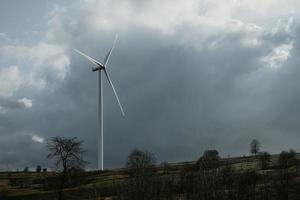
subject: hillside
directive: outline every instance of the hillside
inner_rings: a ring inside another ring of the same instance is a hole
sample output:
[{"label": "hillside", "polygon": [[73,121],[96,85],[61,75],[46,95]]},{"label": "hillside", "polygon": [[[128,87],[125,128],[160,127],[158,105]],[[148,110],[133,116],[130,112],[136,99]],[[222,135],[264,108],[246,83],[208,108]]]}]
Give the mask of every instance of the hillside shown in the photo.
[{"label": "hillside", "polygon": [[[171,199],[179,198],[184,199],[216,199],[221,191],[228,196],[230,192],[234,193],[231,198],[241,200],[251,197],[249,184],[253,186],[252,178],[256,177],[255,187],[254,188],[256,199],[260,199],[266,189],[267,191],[264,200],[271,199],[283,199],[287,197],[275,197],[279,188],[287,187],[288,195],[288,199],[299,199],[300,179],[300,174],[298,170],[299,162],[285,169],[280,168],[278,161],[278,155],[271,155],[267,168],[263,170],[261,168],[261,162],[259,157],[247,157],[225,158],[219,160],[220,165],[216,169],[200,171],[195,168],[197,161],[163,164],[155,166],[151,181],[151,186],[159,187],[151,191],[155,194],[160,189],[160,195],[167,197],[163,190],[168,190],[170,194]],[[64,195],[65,199],[102,199],[99,197],[113,198],[124,192],[124,187],[127,192],[128,187],[123,185],[128,185],[130,172],[126,169],[114,169],[101,172],[94,171],[86,172],[77,172],[71,175],[68,188],[64,190]],[[54,172],[43,172],[39,173],[33,172],[0,172],[0,199],[55,199],[57,186],[59,179],[58,174]],[[203,197],[204,193],[199,196],[200,187],[206,192],[216,186],[218,184],[217,189],[210,192],[215,195],[212,197]],[[238,191],[243,190],[248,196],[238,197]],[[239,188],[244,181],[246,181],[244,188]],[[300,158],[300,154],[296,154],[297,162]],[[281,181],[280,177],[288,177]],[[210,187],[206,189],[203,189],[204,186]],[[233,183],[227,183],[229,179]],[[243,181],[241,177],[246,178]],[[223,183],[219,183],[221,179]],[[201,183],[196,181],[201,180]],[[241,181],[237,183],[234,181]]]}]

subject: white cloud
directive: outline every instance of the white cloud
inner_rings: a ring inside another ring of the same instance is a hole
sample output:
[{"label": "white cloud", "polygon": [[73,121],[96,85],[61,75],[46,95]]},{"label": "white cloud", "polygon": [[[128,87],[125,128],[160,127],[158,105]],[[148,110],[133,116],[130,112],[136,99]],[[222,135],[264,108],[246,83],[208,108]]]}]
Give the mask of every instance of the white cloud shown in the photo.
[{"label": "white cloud", "polygon": [[[176,31],[177,27],[186,24],[194,24],[195,26],[208,23],[212,26],[220,27],[226,25],[228,20],[234,19],[238,19],[248,24],[252,23],[259,24],[259,26],[273,27],[273,23],[272,19],[282,18],[294,14],[297,10],[295,5],[300,6],[300,3],[295,0],[279,1],[281,0],[246,0],[242,1],[232,0],[212,0],[192,0],[188,1],[184,0],[166,0],[162,1],[158,0],[141,1],[131,0],[118,1],[104,0],[100,1],[92,0],[86,0],[84,1],[77,1],[76,7],[77,9],[74,13],[81,14],[80,19],[74,19],[74,15],[68,17],[79,23],[85,22],[87,27],[99,29],[103,31],[120,29],[119,30],[126,29],[131,25],[136,25],[161,31],[165,33],[172,33]],[[56,8],[54,12],[56,16],[63,12],[64,21],[66,18],[67,9],[60,9]],[[59,17],[55,17],[52,21],[57,27],[61,28],[62,24]],[[204,32],[211,31],[203,29]]]},{"label": "white cloud", "polygon": [[18,66],[11,66],[9,67],[0,69],[0,97],[7,97],[12,96],[13,93],[21,86],[22,82],[22,80],[19,68]]},{"label": "white cloud", "polygon": [[268,67],[273,68],[278,68],[282,67],[287,59],[291,56],[290,53],[290,52],[293,48],[293,42],[290,42],[286,44],[283,44],[274,48],[271,53],[261,59],[262,62],[266,64],[267,64]]},{"label": "white cloud", "polygon": [[44,88],[47,83],[47,76],[52,75],[56,79],[60,81],[64,79],[69,72],[69,68],[70,62],[69,57],[66,55],[65,50],[63,45],[55,44],[50,44],[46,42],[40,42],[34,46],[30,46],[6,45],[1,47],[0,52],[4,57],[9,58],[14,62],[18,62],[23,68],[23,73],[24,79],[26,79],[25,83],[36,88]]},{"label": "white cloud", "polygon": [[44,143],[45,141],[46,140],[42,137],[37,135],[32,135],[31,139],[32,139],[33,142],[40,143]]},{"label": "white cloud", "polygon": [[37,90],[42,90],[48,86],[50,87],[56,84],[60,81],[63,81],[69,73],[70,62],[69,57],[65,54],[65,50],[63,46],[51,44],[41,42],[36,45],[31,47],[25,46],[8,45],[0,47],[0,58],[2,54],[4,59],[9,59],[9,62],[16,63],[21,67],[16,66],[12,66],[7,68],[0,69],[0,97],[3,96],[7,97],[10,96],[21,87],[26,88]]},{"label": "white cloud", "polygon": [[289,33],[291,32],[291,27],[292,27],[294,23],[294,18],[292,17],[288,17],[290,18],[285,19],[287,18],[282,19],[278,19],[276,24],[272,29],[272,34],[276,34],[280,32],[284,32]]},{"label": "white cloud", "polygon": [[79,44],[81,39],[87,40],[90,36],[102,37],[104,35],[118,32],[123,33],[127,33],[130,29],[139,27],[142,30],[150,30],[168,38],[172,34],[175,38],[174,43],[191,46],[201,49],[206,45],[215,47],[225,38],[234,34],[239,35],[239,41],[244,47],[257,48],[264,44],[265,36],[278,28],[278,19],[289,19],[285,29],[289,31],[294,20],[291,16],[297,12],[295,5],[300,5],[300,3],[294,0],[287,0],[287,2],[268,0],[264,1],[254,0],[247,0],[243,1],[231,0],[226,1],[220,0],[211,1],[209,0],[203,0],[199,1],[195,0],[188,1],[182,0],[173,1],[169,0],[161,1],[157,0],[143,1],[129,0],[119,1],[101,0],[103,1],[89,0],[77,1],[71,6],[72,10],[62,7],[57,7],[50,13],[49,28],[47,34],[47,38],[51,41],[60,41],[68,45],[74,38]]},{"label": "white cloud", "polygon": [[29,99],[24,97],[24,98],[18,100],[18,102],[22,104],[27,108],[31,108],[33,104],[32,105],[32,100]]},{"label": "white cloud", "polygon": [[[56,38],[50,38],[48,33],[55,29],[56,24],[50,22],[53,21],[54,16],[50,16],[49,21],[48,31],[42,39],[34,44],[28,45],[24,45],[24,43],[15,41],[8,44],[0,45],[0,57],[1,61],[0,66],[0,96],[10,96],[19,89],[20,85],[24,88],[26,88],[32,91],[45,89],[46,87],[51,88],[56,85],[61,81],[63,81],[70,72],[70,60],[67,52],[66,41],[60,41]],[[14,67],[2,68],[2,66],[6,66],[11,65]],[[6,34],[0,34],[0,37],[6,37]],[[55,34],[60,35],[56,31]]]}]

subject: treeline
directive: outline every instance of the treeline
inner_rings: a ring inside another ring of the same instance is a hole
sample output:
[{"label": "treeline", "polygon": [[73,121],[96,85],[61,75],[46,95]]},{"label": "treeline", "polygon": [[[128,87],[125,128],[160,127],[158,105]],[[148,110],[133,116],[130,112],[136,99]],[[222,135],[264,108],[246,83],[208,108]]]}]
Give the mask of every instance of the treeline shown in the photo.
[{"label": "treeline", "polygon": [[168,171],[169,166],[165,163],[165,169],[161,174],[155,169],[155,159],[152,154],[138,150],[134,150],[129,156],[126,165],[129,171],[129,179],[122,186],[117,196],[117,199],[126,200],[172,199],[203,200],[279,200],[300,199],[300,185],[296,178],[298,175],[298,163],[296,157],[296,153],[292,150],[288,152],[284,151],[279,155],[277,163],[269,169],[270,155],[265,153],[256,153],[255,157],[257,158],[260,169],[255,170],[253,169],[234,169],[229,161],[221,160],[216,150],[206,150],[197,162],[193,165],[186,166],[184,171],[179,173],[169,174]]}]

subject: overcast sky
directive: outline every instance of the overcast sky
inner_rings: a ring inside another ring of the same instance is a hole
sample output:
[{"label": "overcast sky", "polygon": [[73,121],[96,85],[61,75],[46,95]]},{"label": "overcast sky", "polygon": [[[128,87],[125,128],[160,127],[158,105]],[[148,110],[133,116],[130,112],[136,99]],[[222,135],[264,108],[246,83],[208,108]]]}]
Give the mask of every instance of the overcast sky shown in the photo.
[{"label": "overcast sky", "polygon": [[300,33],[299,18],[300,2],[296,0],[174,0],[107,0],[47,1],[31,0],[25,1],[1,0],[0,8],[0,169],[34,167],[39,164],[43,166],[52,166],[46,159],[46,143],[53,136],[77,137],[82,140],[87,151],[85,158],[90,162],[89,168],[96,168],[97,158],[97,129],[98,76],[91,71],[91,64],[72,50],[77,48],[102,62],[117,33],[119,38],[108,67],[126,115],[122,116],[107,81],[104,81],[104,164],[106,168],[122,167],[129,152],[137,147],[154,153],[159,162],[172,162],[198,159],[204,149],[217,149],[222,156],[249,155],[249,144],[254,137],[262,142],[262,150],[275,153],[292,148],[299,151],[300,133],[300,56]]}]

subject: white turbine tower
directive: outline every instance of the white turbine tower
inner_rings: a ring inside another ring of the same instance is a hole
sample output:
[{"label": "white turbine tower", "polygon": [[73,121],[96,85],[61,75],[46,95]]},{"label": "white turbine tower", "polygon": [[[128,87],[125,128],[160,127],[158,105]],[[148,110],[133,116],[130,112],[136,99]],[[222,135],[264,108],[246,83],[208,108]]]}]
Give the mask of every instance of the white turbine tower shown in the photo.
[{"label": "white turbine tower", "polygon": [[[102,75],[102,71],[103,71],[113,91],[118,103],[123,116],[125,115],[121,104],[110,77],[107,70],[107,64],[108,62],[115,45],[117,40],[117,34],[116,36],[113,45],[106,55],[104,60],[104,64],[101,63],[76,49],[73,50],[83,56],[95,65],[92,69],[93,72],[99,71],[99,126],[98,145],[98,169],[104,170],[103,169],[103,92]],[[100,156],[101,158],[100,160],[99,158]]]}]

